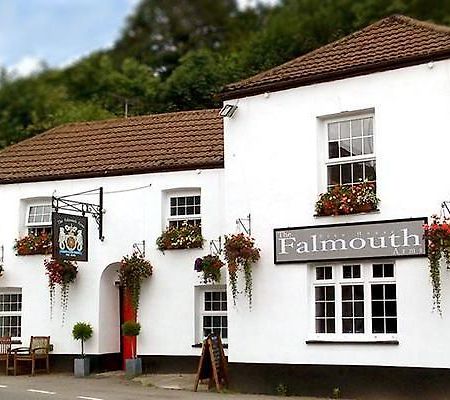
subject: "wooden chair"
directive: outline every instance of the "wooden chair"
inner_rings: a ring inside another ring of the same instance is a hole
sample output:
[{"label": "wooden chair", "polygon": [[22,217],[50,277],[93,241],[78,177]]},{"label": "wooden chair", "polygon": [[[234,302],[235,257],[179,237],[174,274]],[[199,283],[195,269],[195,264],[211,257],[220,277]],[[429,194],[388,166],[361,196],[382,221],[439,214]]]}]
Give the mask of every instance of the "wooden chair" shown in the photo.
[{"label": "wooden chair", "polygon": [[0,361],[5,361],[6,367],[6,375],[8,375],[8,367],[11,348],[12,341],[10,336],[3,336],[1,337],[0,338]]},{"label": "wooden chair", "polygon": [[17,366],[18,362],[31,362],[31,373],[34,377],[36,369],[36,360],[45,360],[46,364],[46,368],[42,368],[41,370],[45,369],[48,374],[49,372],[49,360],[50,340],[50,336],[31,336],[30,343],[30,347],[22,347],[11,350],[9,359],[13,358],[13,365],[14,375],[18,374],[17,373]]}]

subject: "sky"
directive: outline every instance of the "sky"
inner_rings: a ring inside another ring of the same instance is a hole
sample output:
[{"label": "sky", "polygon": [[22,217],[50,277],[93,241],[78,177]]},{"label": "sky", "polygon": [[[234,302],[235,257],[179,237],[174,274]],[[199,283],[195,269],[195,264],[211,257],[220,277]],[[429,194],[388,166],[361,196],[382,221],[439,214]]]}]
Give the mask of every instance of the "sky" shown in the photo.
[{"label": "sky", "polygon": [[[40,69],[43,61],[50,67],[63,67],[70,64],[93,51],[110,47],[119,36],[124,26],[126,18],[133,10],[139,0],[0,0],[0,66],[6,67],[10,73],[20,76],[25,76]],[[242,7],[251,4],[258,0],[239,0]],[[271,4],[277,0],[262,0]]]}]

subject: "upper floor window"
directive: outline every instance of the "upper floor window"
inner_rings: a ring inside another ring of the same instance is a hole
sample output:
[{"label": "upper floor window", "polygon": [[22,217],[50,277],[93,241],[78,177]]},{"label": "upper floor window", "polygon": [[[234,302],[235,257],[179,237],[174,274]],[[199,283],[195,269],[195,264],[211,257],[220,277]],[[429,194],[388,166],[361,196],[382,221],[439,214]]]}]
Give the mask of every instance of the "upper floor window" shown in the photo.
[{"label": "upper floor window", "polygon": [[194,226],[201,225],[201,198],[200,194],[179,195],[171,195],[169,198],[169,211],[168,222],[170,227],[180,227],[184,222]]},{"label": "upper floor window", "polygon": [[374,119],[373,115],[366,115],[358,117],[327,121],[327,155],[326,159],[327,169],[327,188],[337,185],[352,185],[360,183],[364,181],[372,182],[376,182],[376,167],[374,145]]},{"label": "upper floor window", "polygon": [[313,279],[314,328],[315,334],[331,334],[338,335],[345,334],[360,335],[397,334],[397,302],[395,274],[395,267],[392,262],[384,263],[348,263],[323,266],[314,266]]},{"label": "upper floor window", "polygon": [[47,203],[41,203],[39,204],[31,204],[27,206],[26,221],[26,226],[28,229],[28,234],[33,234],[37,235],[43,233],[51,234],[52,226],[52,209],[51,204]]}]

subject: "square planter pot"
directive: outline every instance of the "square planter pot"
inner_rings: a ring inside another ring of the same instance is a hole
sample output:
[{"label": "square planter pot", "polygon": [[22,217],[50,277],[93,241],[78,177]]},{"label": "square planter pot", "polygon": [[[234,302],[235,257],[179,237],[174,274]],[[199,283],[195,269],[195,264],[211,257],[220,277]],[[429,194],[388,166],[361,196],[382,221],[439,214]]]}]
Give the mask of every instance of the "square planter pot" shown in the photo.
[{"label": "square planter pot", "polygon": [[77,358],[75,359],[74,360],[74,373],[75,377],[84,377],[89,376],[90,372],[90,362],[89,358]]},{"label": "square planter pot", "polygon": [[142,373],[142,359],[138,358],[134,359],[127,359],[125,360],[126,374],[127,377],[132,377],[143,374]]}]

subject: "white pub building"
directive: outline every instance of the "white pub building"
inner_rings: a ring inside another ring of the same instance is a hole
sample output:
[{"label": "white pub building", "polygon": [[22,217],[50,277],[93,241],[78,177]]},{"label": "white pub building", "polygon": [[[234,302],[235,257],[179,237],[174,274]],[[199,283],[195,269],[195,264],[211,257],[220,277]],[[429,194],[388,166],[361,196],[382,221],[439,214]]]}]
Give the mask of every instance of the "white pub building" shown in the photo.
[{"label": "white pub building", "polygon": [[[450,273],[441,265],[441,312],[433,307],[433,294],[423,225],[450,197],[448,169],[450,90],[450,29],[394,15],[338,41],[265,72],[226,87],[221,94],[225,109],[184,112],[64,125],[0,151],[0,202],[3,213],[0,235],[3,275],[0,279],[0,335],[10,335],[26,344],[32,334],[51,336],[53,369],[69,367],[80,345],[72,339],[71,329],[78,320],[91,322],[95,336],[85,344],[95,370],[120,368],[123,352],[120,329],[123,313],[117,273],[121,258],[138,248],[153,265],[153,275],[142,286],[138,319],[142,326],[137,349],[147,371],[195,372],[203,336],[212,330],[220,334],[226,345],[232,388],[273,394],[280,386],[297,395],[329,395],[338,387],[344,397],[380,398],[384,393],[413,398],[444,398],[450,388]],[[83,193],[70,199],[99,205],[99,188],[103,189],[101,232],[94,216],[88,213],[88,261],[78,263],[78,277],[71,287],[64,317],[58,295],[50,313],[48,280],[42,263],[49,255],[16,255],[15,240],[34,232],[51,232],[52,199]],[[219,284],[205,284],[193,267],[196,258],[222,249],[224,236],[243,231],[253,237],[262,257],[253,266],[253,304],[249,309],[240,275],[238,295],[234,305],[225,266]],[[159,251],[155,243],[163,230],[187,220],[201,226],[204,248]]]}]

